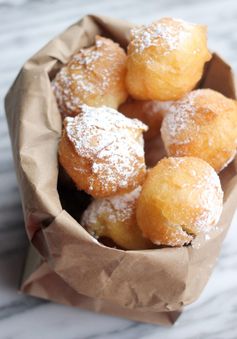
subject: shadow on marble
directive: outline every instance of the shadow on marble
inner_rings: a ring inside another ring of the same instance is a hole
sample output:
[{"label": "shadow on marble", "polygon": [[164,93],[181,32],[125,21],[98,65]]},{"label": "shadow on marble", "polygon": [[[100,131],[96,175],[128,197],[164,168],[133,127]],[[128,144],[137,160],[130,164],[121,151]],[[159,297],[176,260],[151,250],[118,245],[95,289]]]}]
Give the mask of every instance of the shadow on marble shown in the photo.
[{"label": "shadow on marble", "polygon": [[22,276],[22,274],[27,253],[27,246],[25,246],[25,247],[11,251],[8,251],[0,255],[0,286],[5,286],[9,288],[13,289],[17,291],[19,287]]}]

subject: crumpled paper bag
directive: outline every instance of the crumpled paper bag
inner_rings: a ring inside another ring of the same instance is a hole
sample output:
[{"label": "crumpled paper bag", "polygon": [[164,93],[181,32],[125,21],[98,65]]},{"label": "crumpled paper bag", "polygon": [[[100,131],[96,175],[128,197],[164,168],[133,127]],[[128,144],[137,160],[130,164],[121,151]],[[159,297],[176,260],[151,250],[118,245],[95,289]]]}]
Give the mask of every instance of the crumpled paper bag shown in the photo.
[{"label": "crumpled paper bag", "polygon": [[[130,23],[105,17],[91,15],[85,17],[50,42],[29,60],[26,62],[6,96],[6,110],[16,170],[22,201],[26,230],[31,246],[20,291],[58,302],[145,322],[168,324],[174,323],[184,305],[190,304],[197,299],[207,282],[219,253],[220,248],[236,207],[237,181],[236,171],[231,163],[221,174],[222,185],[225,193],[223,212],[216,231],[207,239],[197,238],[192,246],[134,251],[127,251],[108,247],[98,242],[82,228],[76,219],[62,207],[63,191],[58,189],[58,171],[57,148],[61,133],[62,123],[51,87],[51,80],[62,65],[68,62],[70,56],[81,48],[92,45],[96,34],[109,37],[125,48],[128,43]],[[231,98],[236,98],[232,69],[221,58],[215,54],[207,65],[199,87],[211,87]],[[79,207],[83,205],[82,200],[74,201]]]}]

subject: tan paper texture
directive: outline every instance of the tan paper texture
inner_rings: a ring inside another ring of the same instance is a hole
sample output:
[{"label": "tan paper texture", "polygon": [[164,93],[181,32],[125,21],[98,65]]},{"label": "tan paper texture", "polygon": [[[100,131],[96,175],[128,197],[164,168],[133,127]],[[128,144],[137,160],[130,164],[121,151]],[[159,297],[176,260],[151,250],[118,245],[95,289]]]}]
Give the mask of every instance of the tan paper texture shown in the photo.
[{"label": "tan paper texture", "polygon": [[[6,110],[16,169],[23,206],[26,230],[33,248],[29,255],[21,288],[23,292],[62,303],[141,321],[154,323],[173,324],[184,305],[190,304],[197,299],[207,282],[217,258],[225,235],[229,226],[237,204],[237,175],[232,163],[221,174],[222,186],[225,191],[223,212],[216,231],[207,239],[197,238],[192,246],[134,251],[128,251],[107,247],[99,243],[81,227],[79,223],[62,207],[57,187],[58,173],[57,148],[61,133],[62,122],[51,87],[50,81],[61,66],[69,61],[70,56],[81,48],[92,45],[96,34],[107,36],[116,41],[124,48],[127,44],[131,25],[126,22],[104,17],[86,16],[49,43],[25,64],[6,97]],[[208,63],[199,86],[213,88],[231,98],[235,98],[234,80],[231,68],[214,53],[212,60]]]}]

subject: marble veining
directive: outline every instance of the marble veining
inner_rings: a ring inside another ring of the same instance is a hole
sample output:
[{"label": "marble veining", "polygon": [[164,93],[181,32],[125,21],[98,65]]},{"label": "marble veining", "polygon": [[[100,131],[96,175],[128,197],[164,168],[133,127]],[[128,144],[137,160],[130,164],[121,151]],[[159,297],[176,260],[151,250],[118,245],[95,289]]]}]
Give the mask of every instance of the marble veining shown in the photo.
[{"label": "marble veining", "polygon": [[32,55],[50,39],[87,13],[94,13],[114,16],[137,23],[146,23],[162,16],[173,16],[196,22],[200,22],[208,25],[209,33],[209,45],[211,49],[219,52],[233,67],[237,72],[237,60],[236,56],[237,44],[237,2],[233,0],[152,0],[148,1],[140,0],[122,0],[116,1],[102,0],[98,1],[68,0],[37,1],[29,0],[0,0],[0,147],[0,339],[36,339],[40,338],[49,339],[118,339],[122,338],[127,339],[139,338],[150,339],[160,338],[165,339],[237,339],[237,249],[236,245],[237,233],[237,215],[233,221],[232,226],[224,242],[221,254],[213,274],[199,300],[192,305],[188,306],[174,327],[170,328],[138,323],[56,304],[20,294],[17,290],[27,249],[28,242],[24,230],[23,219],[20,201],[11,153],[11,149],[3,107],[3,99],[6,92],[24,61]]}]

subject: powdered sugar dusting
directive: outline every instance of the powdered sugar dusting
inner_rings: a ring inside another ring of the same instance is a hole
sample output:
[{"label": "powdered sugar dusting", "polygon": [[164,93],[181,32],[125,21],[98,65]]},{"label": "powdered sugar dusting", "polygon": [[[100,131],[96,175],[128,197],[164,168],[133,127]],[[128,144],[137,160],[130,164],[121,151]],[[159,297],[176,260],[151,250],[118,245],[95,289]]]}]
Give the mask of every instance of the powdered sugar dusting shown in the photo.
[{"label": "powdered sugar dusting", "polygon": [[[190,92],[176,103],[176,101],[169,105],[167,113],[163,120],[161,131],[163,138],[168,145],[173,143],[180,144],[185,144],[191,142],[191,133],[186,134],[182,132],[186,132],[187,128],[192,129],[198,129],[198,125],[191,119],[196,115],[195,98],[200,94],[199,90]],[[184,137],[182,139],[182,133]]]},{"label": "powdered sugar dusting", "polygon": [[141,187],[139,186],[134,190],[126,194],[116,196],[108,198],[98,199],[94,200],[87,209],[84,213],[81,222],[82,225],[88,227],[97,223],[98,223],[98,216],[105,216],[112,224],[118,221],[123,222],[129,219],[134,214],[136,202],[139,196],[141,191]]},{"label": "powdered sugar dusting", "polygon": [[168,18],[164,18],[155,22],[148,26],[144,26],[136,27],[131,30],[131,44],[133,53],[141,53],[147,48],[154,46],[161,46],[164,50],[164,54],[167,54],[172,51],[177,49],[182,41],[183,41],[190,36],[190,30],[194,25],[181,20]]},{"label": "powdered sugar dusting", "polygon": [[[197,110],[196,98],[202,95],[202,90],[196,90],[187,94],[183,98],[176,102],[175,101],[169,106],[168,111],[163,121],[161,129],[161,134],[167,145],[173,144],[174,143],[179,145],[186,144],[192,141],[196,136],[199,130],[199,126],[194,120]],[[216,109],[216,108],[206,104],[206,111]],[[193,133],[190,133],[191,129]],[[189,131],[189,134],[185,132]]]},{"label": "powdered sugar dusting", "polygon": [[226,126],[235,125],[232,114],[236,110],[234,101],[223,96],[222,94],[210,89],[198,89],[187,94],[179,100],[175,101],[170,105],[162,122],[161,131],[162,140],[168,153],[177,156],[191,155],[199,157],[205,160],[209,163],[219,172],[229,164],[235,156],[236,152],[235,132]]},{"label": "powdered sugar dusting", "polygon": [[163,114],[164,116],[169,110],[170,105],[171,107],[172,101],[149,101],[145,102],[144,100],[143,106],[144,104],[144,109],[146,112],[146,114],[152,116],[157,115],[158,112]]},{"label": "powdered sugar dusting", "polygon": [[[169,233],[168,233],[164,235],[165,242],[171,246],[182,246],[185,244],[189,244],[193,239],[193,235],[188,234],[185,229],[181,228],[183,227],[177,224],[173,224],[169,222],[167,222],[166,226],[167,228],[172,229],[172,241]],[[157,245],[163,245],[163,243],[157,239],[154,241],[153,242]]]},{"label": "powdered sugar dusting", "polygon": [[[222,211],[223,199],[223,192],[221,187],[220,180],[214,169],[202,160],[194,158],[181,157],[179,158],[169,158],[173,168],[183,167],[185,172],[191,178],[186,182],[182,182],[182,186],[184,187],[185,191],[190,193],[187,197],[190,210],[193,209],[195,217],[192,221],[190,219],[190,225],[181,225],[184,230],[193,230],[193,234],[206,233],[212,230],[212,227],[215,226],[219,219]],[[193,161],[194,168],[187,166],[187,161]],[[195,161],[197,166],[195,168]],[[201,165],[203,162],[205,166]]]},{"label": "powdered sugar dusting", "polygon": [[85,103],[88,97],[103,96],[105,92],[109,90],[111,85],[120,79],[122,70],[125,65],[126,56],[123,50],[115,43],[108,39],[100,37],[96,37],[95,46],[89,48],[81,49],[77,54],[73,55],[69,63],[60,69],[52,83],[52,87],[60,110],[63,115],[74,115],[79,113],[79,105]]},{"label": "powdered sugar dusting", "polygon": [[197,230],[201,233],[207,233],[211,230],[211,226],[215,226],[219,219],[222,211],[223,201],[223,190],[222,192],[220,181],[218,176],[212,167],[208,166],[206,173],[199,181],[196,186],[196,188],[200,193],[198,205],[202,210],[202,212],[194,223]]},{"label": "powdered sugar dusting", "polygon": [[[178,246],[195,241],[195,238],[200,236],[208,238],[215,228],[222,212],[223,200],[223,193],[218,175],[212,167],[203,160],[192,157],[172,157],[161,160],[165,165],[163,175],[159,187],[159,200],[163,204],[162,212],[165,218],[164,225],[167,229],[165,236],[168,244],[172,246]],[[166,194],[169,190],[169,195]]]},{"label": "powdered sugar dusting", "polygon": [[90,190],[93,191],[94,185],[100,183],[101,187],[105,188],[109,187],[115,192],[119,187],[123,188],[127,186],[130,179],[140,171],[145,170],[142,132],[147,130],[147,126],[137,119],[130,119],[113,109],[103,106],[98,108],[90,107],[86,105],[80,107],[81,113],[74,118],[70,117],[65,118],[65,128],[69,139],[73,144],[79,155],[91,162],[91,170],[93,175],[90,178]]}]

